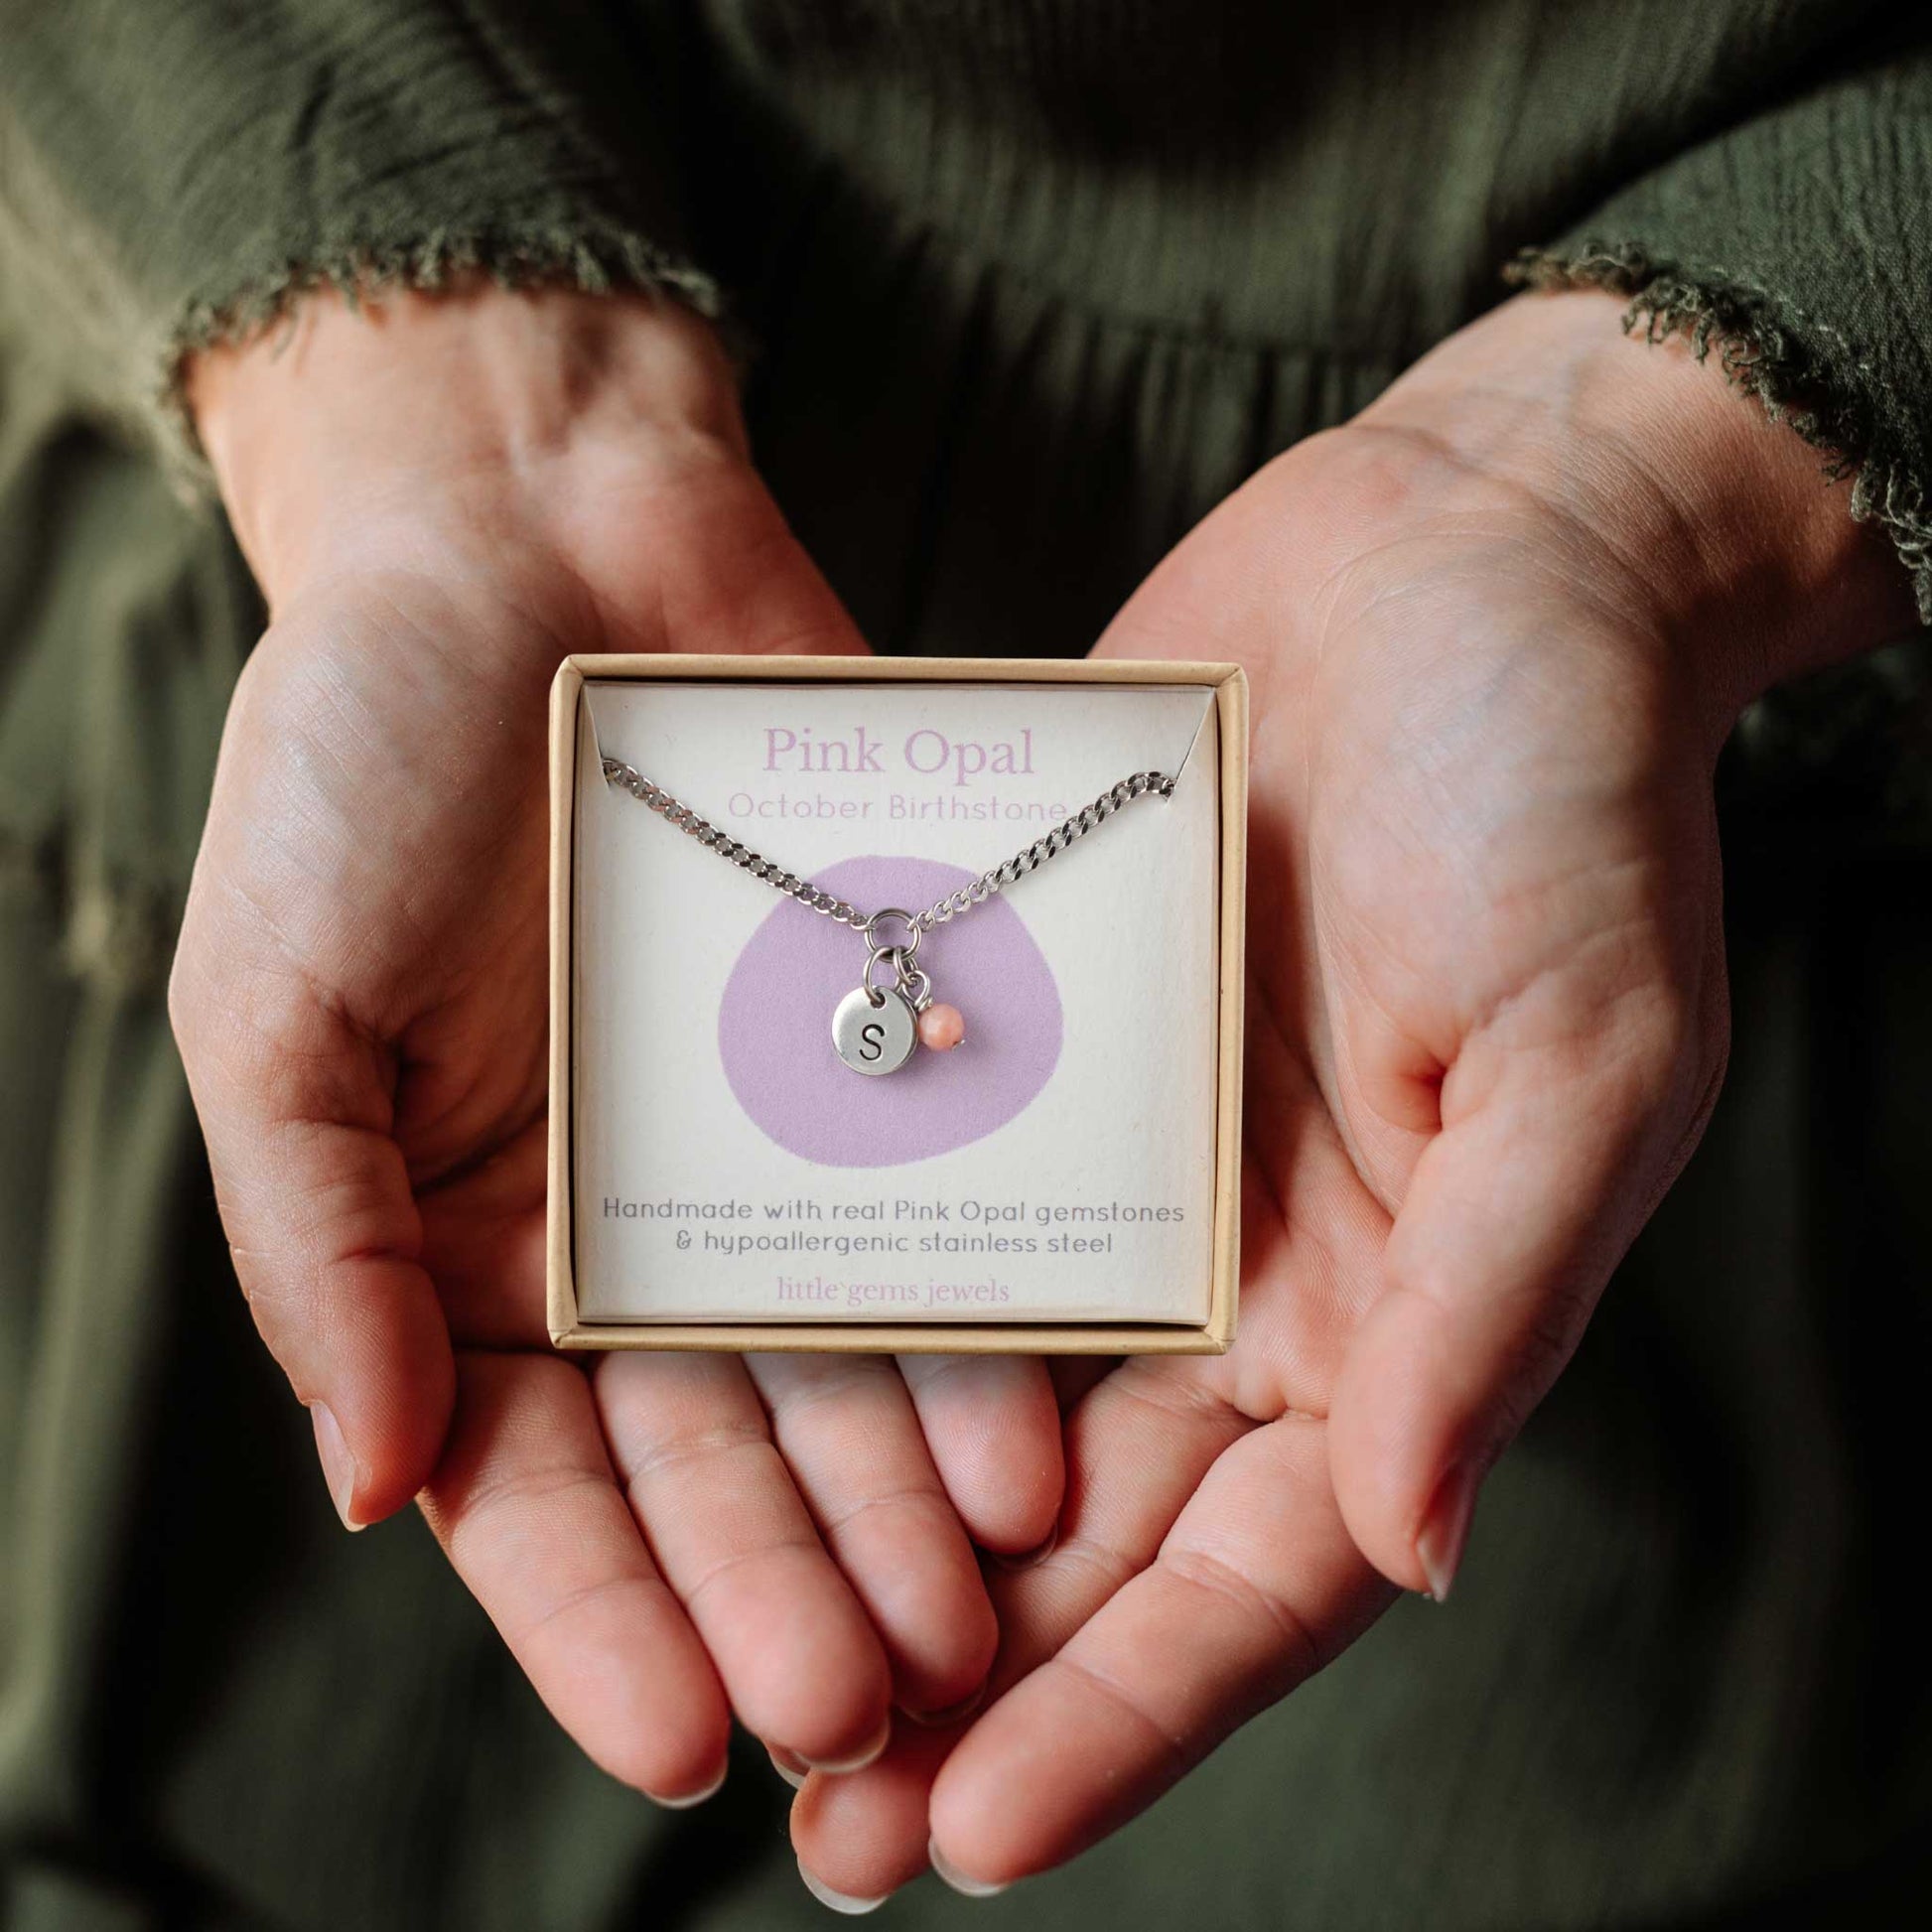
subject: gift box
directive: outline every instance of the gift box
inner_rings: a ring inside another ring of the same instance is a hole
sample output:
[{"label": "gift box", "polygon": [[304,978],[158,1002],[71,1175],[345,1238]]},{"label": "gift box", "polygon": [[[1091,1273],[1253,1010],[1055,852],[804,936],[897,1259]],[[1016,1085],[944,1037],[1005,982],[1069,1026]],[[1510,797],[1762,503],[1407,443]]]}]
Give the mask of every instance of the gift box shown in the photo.
[{"label": "gift box", "polygon": [[1210,663],[653,655],[570,657],[553,684],[548,1323],[558,1346],[978,1352],[1217,1352],[1232,1340],[1238,1271],[1247,751],[1245,678],[1237,666]]}]

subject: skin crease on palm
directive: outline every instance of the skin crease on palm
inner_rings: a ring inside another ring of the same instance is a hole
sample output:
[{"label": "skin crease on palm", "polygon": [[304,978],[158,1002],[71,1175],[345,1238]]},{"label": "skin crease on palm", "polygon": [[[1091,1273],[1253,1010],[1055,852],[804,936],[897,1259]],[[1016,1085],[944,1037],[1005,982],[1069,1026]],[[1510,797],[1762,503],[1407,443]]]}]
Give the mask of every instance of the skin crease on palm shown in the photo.
[{"label": "skin crease on palm", "polygon": [[[645,300],[489,292],[303,309],[290,342],[208,353],[190,374],[199,426],[274,618],[232,709],[172,996],[242,1286],[302,1400],[345,1516],[372,1522],[413,1497],[561,1722],[616,1775],[673,1801],[716,1781],[732,1712],[807,1777],[791,1821],[802,1866],[848,1901],[882,1897],[939,1857],[954,1879],[995,1884],[1055,1864],[1118,1826],[1367,1627],[1396,1587],[1447,1590],[1484,1472],[1565,1363],[1610,1271],[1694,1146],[1721,1079],[1727,1030],[1711,769],[1736,711],[1772,681],[1906,630],[1906,579],[1803,446],[1674,345],[1631,345],[1600,294],[1519,297],[1449,340],[1355,421],[1277,458],[1176,547],[1108,627],[1102,653],[1239,660],[1253,681],[1249,1007],[1241,1332],[1229,1355],[1055,1370],[1035,1363],[612,1356],[587,1373],[542,1340],[543,690],[567,649],[862,649],[752,472],[723,360],[700,322]],[[892,1708],[922,1713],[864,1770]],[[1047,1555],[1011,1569],[975,1558],[1048,1543]]]}]

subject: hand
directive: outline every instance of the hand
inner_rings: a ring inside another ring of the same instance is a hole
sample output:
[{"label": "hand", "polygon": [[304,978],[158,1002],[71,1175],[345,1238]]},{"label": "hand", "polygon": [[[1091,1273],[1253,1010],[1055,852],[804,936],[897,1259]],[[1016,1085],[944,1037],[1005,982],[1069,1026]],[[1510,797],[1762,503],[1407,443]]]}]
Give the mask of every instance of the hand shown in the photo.
[{"label": "hand", "polygon": [[857,651],[864,645],[749,468],[730,372],[705,324],[646,299],[490,291],[390,299],[357,315],[332,299],[306,306],[291,338],[206,355],[191,374],[196,418],[273,618],[234,694],[170,997],[238,1275],[263,1334],[310,1410],[334,1501],[351,1528],[382,1518],[418,1494],[435,1531],[558,1718],[601,1764],[664,1801],[690,1801],[722,1776],[731,1711],[779,1752],[820,1764],[860,1758],[883,1738],[890,1707],[952,1707],[982,1684],[996,1635],[967,1529],[995,1549],[1043,1539],[1058,1501],[1058,1422],[1040,1365],[919,1363],[911,1388],[882,1359],[613,1356],[589,1365],[551,1352],[543,1323],[546,979],[546,693],[569,650]]},{"label": "hand", "polygon": [[1354,422],[1275,461],[1177,546],[1118,617],[1099,646],[1106,654],[1236,658],[1254,682],[1243,1296],[1238,1340],[1225,1358],[1126,1362],[1073,1403],[1066,1419],[1067,1502],[1055,1551],[993,1588],[1003,1636],[992,1705],[961,1734],[902,1736],[880,1764],[852,1779],[811,1779],[793,1808],[793,1837],[806,1870],[849,1898],[884,1894],[938,1858],[955,1878],[996,1884],[1060,1863],[1139,1812],[1233,1729],[1338,1653],[1400,1587],[1448,1595],[1482,1478],[1569,1358],[1609,1273],[1691,1152],[1717,1095],[1728,1036],[1712,766],[1737,710],[1776,677],[1908,628],[1907,576],[1822,480],[1816,455],[1676,348],[1624,343],[1608,298],[1586,294],[1518,300],[1445,344]]}]

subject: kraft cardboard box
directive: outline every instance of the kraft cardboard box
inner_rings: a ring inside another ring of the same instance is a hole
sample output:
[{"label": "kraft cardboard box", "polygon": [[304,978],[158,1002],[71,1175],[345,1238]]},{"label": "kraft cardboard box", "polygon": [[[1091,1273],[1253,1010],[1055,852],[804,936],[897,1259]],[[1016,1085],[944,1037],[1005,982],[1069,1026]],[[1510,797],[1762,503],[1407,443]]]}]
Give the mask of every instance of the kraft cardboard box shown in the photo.
[{"label": "kraft cardboard box", "polygon": [[[570,658],[553,686],[549,1325],[561,1347],[1212,1353],[1230,1342],[1236,1304],[1247,751],[1245,679],[1225,664],[665,656]],[[834,1051],[831,1013],[869,974],[885,987],[899,961],[868,961],[868,942],[686,834],[605,774],[604,759],[629,766],[739,844],[864,910],[924,907],[1052,830],[1133,770],[1173,774],[1173,795],[1137,798],[986,900],[922,932],[909,964],[966,1017],[966,1041],[949,1053],[919,1048],[897,1072],[864,1079]]]}]

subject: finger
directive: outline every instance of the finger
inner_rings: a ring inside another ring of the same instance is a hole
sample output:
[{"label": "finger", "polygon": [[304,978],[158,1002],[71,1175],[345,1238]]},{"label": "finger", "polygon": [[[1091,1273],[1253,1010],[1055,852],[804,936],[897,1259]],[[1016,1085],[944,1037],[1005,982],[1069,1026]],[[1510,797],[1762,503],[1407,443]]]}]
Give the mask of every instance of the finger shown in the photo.
[{"label": "finger", "polygon": [[390,1072],[373,1040],[290,969],[237,970],[232,952],[201,945],[190,922],[170,989],[171,1015],[208,1146],[214,1186],[236,1273],[259,1330],[311,1414],[332,1499],[350,1528],[381,1519],[411,1499],[437,1464],[454,1401],[455,1369],[446,1324],[420,1256],[421,1226],[402,1157],[390,1134]]},{"label": "finger", "polygon": [[936,1774],[929,1812],[934,1856],[949,1872],[978,1885],[1003,1884],[1063,1862],[1141,1812],[1241,1724],[1291,1691],[1360,1632],[1392,1593],[1357,1552],[1331,1496],[1321,1423],[1292,1416],[1245,1437],[1220,1456],[1165,1540],[1155,1563],[1106,1600],[1070,1639],[976,1722]]},{"label": "finger", "polygon": [[730,1707],[698,1635],[652,1563],[619,1488],[584,1374],[557,1357],[466,1353],[461,1357],[459,1395],[447,1455],[420,1499],[429,1525],[554,1716],[594,1760],[613,1775],[668,1804],[689,1803],[713,1789],[724,1774],[730,1731]]},{"label": "finger", "polygon": [[[1056,1651],[1122,1586],[1145,1569],[1215,1458],[1254,1425],[1210,1393],[1194,1367],[1143,1360],[1126,1363],[1080,1402],[1067,1424],[1067,1490],[1057,1546],[1043,1560],[991,1582],[1003,1638],[990,1683],[994,1698]],[[876,1897],[897,1887],[926,1863],[926,1808],[912,1796],[924,1790],[960,1729],[936,1735],[901,1727],[882,1761],[851,1777],[809,1779],[791,1810],[792,1840],[802,1864],[823,1883],[848,1896]]]},{"label": "finger", "polygon": [[924,1871],[929,1863],[929,1792],[946,1757],[959,1741],[970,1719],[937,1729],[900,1723],[886,1753],[877,1762],[852,1776],[810,1776],[792,1801],[789,1832],[800,1866],[817,1896],[828,1890],[850,1901],[882,1900]]},{"label": "finger", "polygon": [[[1633,998],[1587,1032],[1525,1036],[1536,1016],[1519,1015],[1515,1037],[1466,1047],[1443,1085],[1444,1128],[1418,1161],[1384,1255],[1384,1289],[1348,1346],[1330,1406],[1332,1477],[1344,1517],[1362,1550],[1392,1582],[1444,1597],[1462,1559],[1481,1478],[1567,1362],[1611,1272],[1693,1144],[1717,1090],[1723,1023],[1691,1033],[1667,1001]],[[1722,1000],[1722,965],[1710,983]]]},{"label": "finger", "polygon": [[1214,1391],[1211,1369],[1139,1357],[1121,1365],[1082,1400],[1066,1421],[1066,1492],[1054,1547],[1045,1558],[1000,1577],[992,1587],[1004,1637],[993,1680],[996,1692],[1035,1665],[1088,1618],[1104,1597],[1151,1562],[1181,1508],[1217,1457],[1255,1424]]},{"label": "finger", "polygon": [[1065,1486],[1060,1408],[1045,1364],[1036,1357],[975,1355],[915,1355],[901,1358],[899,1367],[946,1493],[973,1540],[992,1552],[1014,1554],[1036,1549],[1052,1534]]},{"label": "finger", "polygon": [[892,1663],[896,1701],[915,1717],[942,1713],[977,1695],[991,1665],[999,1634],[976,1556],[940,1480],[904,1383],[891,1359],[864,1355],[765,1354],[746,1357],[746,1365],[768,1411],[773,1438],[827,1547],[864,1605]]},{"label": "finger", "polygon": [[633,1511],[658,1564],[701,1635],[743,1724],[763,1741],[818,1766],[840,1766],[876,1753],[888,1728],[893,1684],[885,1651],[853,1589],[829,1556],[770,1437],[765,1416],[741,1360],[723,1355],[638,1352],[605,1356],[594,1377],[605,1433]]}]

